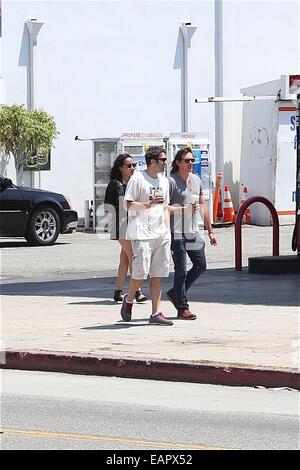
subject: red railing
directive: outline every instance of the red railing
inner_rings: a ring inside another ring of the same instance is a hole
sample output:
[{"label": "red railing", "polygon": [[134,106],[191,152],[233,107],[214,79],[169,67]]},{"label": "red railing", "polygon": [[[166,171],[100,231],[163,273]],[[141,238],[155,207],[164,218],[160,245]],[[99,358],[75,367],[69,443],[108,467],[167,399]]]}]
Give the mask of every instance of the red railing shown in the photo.
[{"label": "red railing", "polygon": [[249,198],[241,205],[236,217],[235,226],[235,271],[242,271],[242,242],[241,231],[243,216],[247,208],[251,205],[256,202],[260,202],[267,206],[271,213],[273,221],[273,256],[279,256],[279,221],[277,213],[275,208],[273,204],[267,199],[263,197],[259,196],[255,196]]}]

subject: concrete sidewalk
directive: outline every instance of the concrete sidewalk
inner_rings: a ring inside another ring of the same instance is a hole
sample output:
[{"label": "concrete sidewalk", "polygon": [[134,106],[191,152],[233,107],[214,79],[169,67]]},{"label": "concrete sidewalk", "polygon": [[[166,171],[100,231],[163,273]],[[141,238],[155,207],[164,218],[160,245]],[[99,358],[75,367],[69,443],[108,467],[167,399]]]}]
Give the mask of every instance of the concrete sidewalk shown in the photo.
[{"label": "concrete sidewalk", "polygon": [[[7,283],[2,285],[2,327],[3,341],[2,350],[6,352],[2,367],[11,368],[47,370],[93,374],[238,385],[300,388],[299,361],[299,275],[252,275],[245,273],[236,273],[232,268],[208,270],[194,285],[189,294],[191,310],[199,316],[196,321],[175,321],[172,327],[149,326],[150,302],[134,305],[132,322],[124,323],[119,316],[120,306],[111,300],[114,278],[87,278],[45,282]],[[175,318],[176,311],[163,294],[162,308],[167,317]],[[171,286],[171,278],[164,284],[164,293]]]}]

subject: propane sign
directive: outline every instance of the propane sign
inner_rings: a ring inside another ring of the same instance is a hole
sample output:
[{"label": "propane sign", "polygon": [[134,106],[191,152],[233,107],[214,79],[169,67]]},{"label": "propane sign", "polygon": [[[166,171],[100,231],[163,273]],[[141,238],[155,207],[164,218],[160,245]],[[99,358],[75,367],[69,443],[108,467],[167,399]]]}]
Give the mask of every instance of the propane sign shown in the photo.
[{"label": "propane sign", "polygon": [[147,168],[145,160],[145,154],[148,150],[150,146],[156,146],[165,148],[163,137],[163,133],[146,133],[135,132],[131,133],[123,133],[120,137],[120,141],[122,152],[129,153],[137,165],[138,170],[146,170]]}]

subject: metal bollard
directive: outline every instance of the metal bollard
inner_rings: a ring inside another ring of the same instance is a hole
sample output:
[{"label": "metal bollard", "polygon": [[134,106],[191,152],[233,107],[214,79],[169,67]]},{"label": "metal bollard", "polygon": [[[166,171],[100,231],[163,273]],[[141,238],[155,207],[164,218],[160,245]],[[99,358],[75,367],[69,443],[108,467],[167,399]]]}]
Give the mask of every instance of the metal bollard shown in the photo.
[{"label": "metal bollard", "polygon": [[89,204],[89,200],[85,200],[84,203],[84,224],[85,230],[89,230],[89,221],[90,217]]}]

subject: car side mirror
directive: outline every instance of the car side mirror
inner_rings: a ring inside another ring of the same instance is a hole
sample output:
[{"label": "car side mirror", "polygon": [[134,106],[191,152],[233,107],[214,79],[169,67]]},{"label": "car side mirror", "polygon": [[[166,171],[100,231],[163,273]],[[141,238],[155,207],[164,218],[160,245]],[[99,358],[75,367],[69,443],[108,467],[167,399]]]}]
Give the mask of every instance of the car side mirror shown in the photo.
[{"label": "car side mirror", "polygon": [[1,182],[1,185],[3,189],[5,189],[9,187],[12,187],[13,185],[12,180],[8,178],[4,178]]}]

